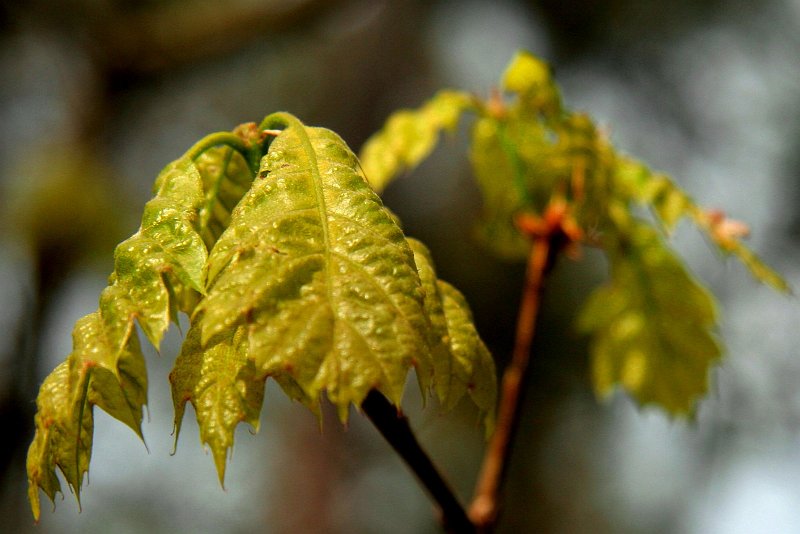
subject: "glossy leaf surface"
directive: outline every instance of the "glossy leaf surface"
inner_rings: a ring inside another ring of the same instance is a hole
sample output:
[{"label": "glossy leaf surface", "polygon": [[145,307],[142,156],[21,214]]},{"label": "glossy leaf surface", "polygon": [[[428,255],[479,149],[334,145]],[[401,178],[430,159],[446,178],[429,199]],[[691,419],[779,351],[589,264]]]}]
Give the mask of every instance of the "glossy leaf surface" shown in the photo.
[{"label": "glossy leaf surface", "polygon": [[[61,486],[55,471],[56,466],[62,472],[68,484],[79,499],[81,485],[83,476],[88,470],[91,452],[93,429],[92,409],[84,410],[86,404],[75,398],[70,385],[70,362],[64,361],[44,380],[37,398],[36,433],[27,455],[27,468],[29,483],[29,497],[35,521],[40,518],[40,504],[39,493],[40,487],[53,502],[57,492],[61,492]],[[75,384],[85,390],[86,384]]]},{"label": "glossy leaf surface", "polygon": [[441,380],[436,384],[447,383],[441,388],[448,392],[447,401],[451,403],[466,391],[484,417],[487,435],[491,434],[494,426],[494,410],[497,394],[496,373],[493,358],[477,332],[468,304],[462,294],[450,284],[440,280],[438,284],[443,304],[443,308],[448,327],[449,341],[453,362],[450,372],[437,375]]},{"label": "glossy leaf surface", "polygon": [[233,331],[218,335],[205,344],[201,344],[199,327],[195,325],[188,332],[179,356],[170,375],[175,412],[175,439],[177,443],[184,414],[186,402],[192,402],[200,429],[200,441],[208,445],[212,452],[221,483],[223,483],[228,450],[233,447],[234,430],[241,421],[250,424],[253,429],[258,430],[265,383],[263,378],[257,378],[255,366],[247,357],[247,337],[245,328],[238,328]]},{"label": "glossy leaf surface", "polygon": [[358,171],[356,158],[340,138],[328,130],[305,127],[290,116],[279,115],[274,118],[275,126],[285,127],[271,145],[258,179],[234,212],[230,224],[209,257],[209,289],[207,298],[201,302],[203,343],[222,332],[244,324],[248,330],[251,356],[262,376],[288,374],[311,400],[324,391],[345,419],[350,402],[359,405],[370,389],[376,388],[398,405],[409,369],[415,367],[423,384],[430,380],[431,358],[427,338],[428,321],[422,305],[423,295],[413,256],[401,230]]},{"label": "glossy leaf surface", "polygon": [[[118,246],[109,286],[101,293],[99,309],[76,323],[72,355],[43,384],[38,403],[37,432],[29,453],[30,498],[36,517],[39,512],[39,487],[52,498],[59,489],[55,468],[60,468],[77,495],[90,459],[93,407],[97,405],[141,435],[142,408],[146,402],[147,376],[136,333],[137,324],[156,348],[179,312],[191,314],[190,328],[171,374],[177,440],[187,401],[194,406],[202,442],[211,449],[221,482],[238,423],[245,422],[257,430],[266,379],[272,376],[289,396],[317,411],[320,396],[325,393],[346,420],[351,403],[357,405],[375,388],[399,405],[409,370],[414,368],[425,395],[441,359],[469,364],[454,356],[445,313],[470,317],[465,302],[445,306],[431,262],[418,267],[414,253],[396,220],[366,182],[355,155],[337,135],[323,128],[307,128],[288,113],[271,115],[258,129],[252,124],[204,138],[160,174],[155,183],[155,198],[146,204],[139,232]],[[453,126],[457,118],[457,96],[444,95],[426,113],[440,128]],[[477,355],[483,346],[476,334],[466,342]],[[476,387],[482,391],[493,384],[493,369],[489,380]],[[477,397],[480,409],[487,411],[484,395]],[[437,304],[436,311],[428,308],[431,297]]]},{"label": "glossy leaf surface", "polygon": [[[154,346],[158,347],[171,320],[176,320],[177,311],[190,312],[205,289],[207,242],[214,242],[208,231],[210,222],[220,218],[211,214],[215,199],[221,197],[221,178],[214,179],[215,168],[212,162],[221,157],[222,152],[211,152],[199,168],[194,159],[220,144],[213,138],[197,145],[184,157],[167,166],[155,181],[155,197],[145,205],[141,226],[138,232],[115,248],[114,270],[109,279],[109,286],[101,292],[98,310],[78,320],[73,331],[73,350],[68,359],[44,382],[37,402],[36,433],[29,452],[28,475],[31,488],[30,495],[35,517],[39,514],[38,486],[51,498],[60,487],[53,483],[57,466],[78,497],[83,475],[87,471],[91,448],[93,406],[98,406],[133,429],[140,437],[143,407],[147,400],[147,374],[136,331],[137,323]],[[232,141],[239,150],[247,147],[241,137],[222,133],[223,139]],[[229,161],[224,167],[225,178],[234,175],[241,181],[241,165],[234,171]]]},{"label": "glossy leaf surface", "polygon": [[437,278],[430,252],[420,241],[409,239],[409,243],[413,251],[425,294],[425,308],[431,324],[431,344],[434,356],[434,387],[440,402],[447,409],[451,409],[468,393],[483,416],[488,435],[494,426],[494,408],[496,401],[497,388],[494,361],[476,330],[468,304],[461,293],[451,285]]}]

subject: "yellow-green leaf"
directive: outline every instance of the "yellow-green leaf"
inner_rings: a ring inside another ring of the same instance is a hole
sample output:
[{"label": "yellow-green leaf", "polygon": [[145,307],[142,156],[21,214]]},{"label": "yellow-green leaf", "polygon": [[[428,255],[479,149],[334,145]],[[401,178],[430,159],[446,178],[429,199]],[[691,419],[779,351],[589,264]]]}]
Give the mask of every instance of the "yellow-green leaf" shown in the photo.
[{"label": "yellow-green leaf", "polygon": [[[73,351],[69,358],[74,384],[81,384],[85,380],[84,375],[91,375],[90,387],[86,394],[88,402],[101,408],[112,416],[128,426],[142,439],[141,426],[144,405],[147,401],[147,380],[146,367],[132,319],[128,322],[128,331],[120,337],[106,322],[100,312],[97,311],[84,317],[77,322],[73,331]],[[80,394],[80,389],[75,389],[72,394]],[[123,340],[122,345],[117,346],[118,340]]]},{"label": "yellow-green leaf", "polygon": [[784,293],[792,293],[792,288],[786,280],[777,272],[762,261],[759,256],[737,239],[729,239],[722,243],[717,239],[720,249],[725,253],[735,255],[747,268],[753,277],[763,283],[767,284]]},{"label": "yellow-green leaf", "polygon": [[745,265],[755,279],[785,293],[791,293],[791,288],[786,280],[761,260],[755,253],[742,243],[741,238],[746,236],[748,232],[746,225],[737,221],[731,221],[721,211],[704,209],[666,175],[654,173],[643,164],[630,158],[618,157],[615,175],[617,186],[622,194],[652,208],[667,231],[671,231],[681,219],[688,218],[715,244],[721,253],[734,256]]},{"label": "yellow-green leaf", "polygon": [[211,448],[221,485],[223,484],[228,450],[233,447],[235,427],[241,422],[246,422],[257,431],[259,426],[259,416],[263,400],[265,379],[256,377],[256,369],[252,361],[247,358],[248,345],[246,329],[242,327],[217,335],[204,345],[200,344],[200,331],[197,322],[188,332],[179,356],[170,375],[175,413],[175,439],[177,444],[186,403],[191,402],[194,407],[200,431],[200,440]]},{"label": "yellow-green leaf", "polygon": [[36,433],[28,454],[29,496],[35,518],[39,513],[39,487],[52,499],[60,488],[55,473],[56,466],[63,472],[66,480],[79,500],[83,475],[88,471],[93,431],[92,414],[95,404],[130,427],[141,438],[142,409],[147,400],[147,379],[145,366],[131,318],[127,333],[121,335],[120,346],[117,333],[108,329],[99,310],[84,317],[77,322],[73,332],[73,350],[68,359],[53,371],[42,384],[37,400]]},{"label": "yellow-green leaf", "polygon": [[[56,467],[62,472],[66,481],[79,500],[81,483],[84,475],[88,470],[91,453],[93,426],[92,410],[85,402],[85,392],[88,387],[88,376],[84,375],[82,383],[72,384],[70,362],[65,360],[43,382],[37,400],[37,413],[35,417],[35,435],[27,456],[27,468],[29,484],[29,498],[35,520],[38,521],[40,513],[39,488],[53,501],[57,492],[61,492],[61,486],[55,471]],[[83,397],[74,394],[74,389],[84,393]]]},{"label": "yellow-green leaf", "polygon": [[110,279],[111,285],[102,293],[100,309],[111,330],[116,332],[116,344],[122,344],[121,335],[128,331],[131,318],[137,319],[144,332],[153,345],[158,347],[171,319],[170,293],[175,291],[172,286],[182,285],[198,292],[203,292],[203,276],[207,250],[194,224],[204,203],[202,179],[190,159],[182,159],[164,169],[157,180],[159,185],[156,197],[146,204],[139,231],[115,248],[115,269]]},{"label": "yellow-green leaf", "polygon": [[607,236],[606,244],[611,262],[611,281],[594,292],[583,309],[580,319],[581,328],[591,334],[592,375],[597,394],[606,396],[619,384],[641,404],[655,404],[676,415],[684,415],[693,413],[696,400],[708,390],[709,368],[721,358],[721,350],[714,333],[716,322],[715,306],[709,293],[693,278],[665,245],[656,231],[641,223],[631,221],[621,233]]},{"label": "yellow-green leaf", "polygon": [[412,253],[399,227],[358,171],[356,158],[337,134],[321,128],[307,128],[288,114],[277,114],[264,121],[271,128],[283,128],[263,160],[260,176],[232,214],[231,224],[209,255],[209,294],[200,304],[203,344],[220,333],[245,324],[250,342],[250,355],[262,375],[289,375],[311,400],[325,392],[345,420],[350,402],[359,405],[371,389],[376,388],[398,405],[409,369],[415,367],[423,384],[428,384],[431,364],[426,330],[429,326],[423,308],[423,294]]},{"label": "yellow-green leaf", "polygon": [[437,143],[442,130],[454,131],[462,113],[473,106],[473,98],[465,93],[443,89],[417,110],[401,110],[391,115],[382,129],[365,142],[360,154],[360,162],[365,175],[375,191],[380,192],[397,176],[413,169],[432,152]]},{"label": "yellow-green leaf", "polygon": [[[414,255],[414,260],[424,294],[423,307],[428,318],[429,326],[427,333],[428,344],[431,350],[434,372],[435,377],[448,375],[452,364],[452,356],[450,352],[447,324],[443,308],[442,297],[437,284],[438,280],[430,252],[424,244],[414,238],[407,238],[408,244]],[[449,396],[448,392],[438,387],[437,392],[441,401],[444,405]]]},{"label": "yellow-green leaf", "polygon": [[230,222],[230,215],[233,209],[249,189],[254,177],[244,157],[240,152],[229,146],[213,147],[202,153],[194,162],[202,179],[205,193],[205,203],[199,214],[199,230],[209,251]]},{"label": "yellow-green leaf", "polygon": [[507,91],[516,93],[519,97],[515,107],[524,115],[533,114],[555,119],[561,110],[560,94],[552,79],[549,66],[543,61],[526,51],[518,51],[508,66],[502,78],[502,87]]},{"label": "yellow-green leaf", "polygon": [[440,402],[445,409],[451,409],[468,393],[483,416],[488,436],[493,428],[496,397],[496,374],[493,360],[475,328],[469,306],[461,293],[451,285],[437,278],[430,252],[421,242],[409,238],[408,242],[414,252],[415,260],[425,294],[424,305],[431,324],[429,342],[432,348],[434,372],[434,387]]},{"label": "yellow-green leaf", "polygon": [[472,141],[469,154],[474,174],[482,194],[482,212],[478,227],[478,235],[482,243],[502,258],[519,260],[526,257],[531,245],[520,233],[515,226],[514,217],[527,203],[528,191],[523,163],[515,147],[505,139],[503,129],[503,124],[491,117],[485,117],[477,120],[472,129]]},{"label": "yellow-green leaf", "polygon": [[[155,181],[155,197],[146,204],[139,231],[116,247],[114,271],[100,297],[99,310],[78,320],[73,331],[73,350],[66,363],[59,367],[43,384],[37,401],[36,434],[29,453],[28,470],[31,503],[36,517],[39,512],[38,486],[52,499],[58,487],[54,472],[58,466],[75,492],[79,496],[81,480],[88,467],[92,434],[91,421],[93,406],[97,405],[141,435],[142,410],[147,398],[146,368],[136,332],[137,322],[153,345],[158,347],[171,320],[176,320],[177,311],[190,312],[205,287],[206,241],[213,242],[214,222],[221,224],[226,220],[215,205],[234,202],[251,172],[240,155],[238,160],[217,146],[225,143],[247,153],[249,140],[258,139],[253,127],[238,134],[215,134],[195,145],[186,156],[168,165]],[[200,171],[194,161],[201,158]]]},{"label": "yellow-green leaf", "polygon": [[438,284],[442,298],[444,312],[448,327],[449,343],[452,360],[449,374],[437,375],[437,388],[440,383],[447,382],[441,388],[446,391],[450,402],[454,402],[466,391],[483,416],[487,436],[493,432],[495,416],[494,412],[497,394],[496,373],[493,358],[481,339],[475,327],[470,309],[463,295],[451,285],[439,279]]},{"label": "yellow-green leaf", "polygon": [[502,78],[502,85],[505,90],[518,93],[528,93],[534,91],[539,88],[552,84],[552,82],[549,65],[539,58],[525,51],[518,51],[508,66]]}]

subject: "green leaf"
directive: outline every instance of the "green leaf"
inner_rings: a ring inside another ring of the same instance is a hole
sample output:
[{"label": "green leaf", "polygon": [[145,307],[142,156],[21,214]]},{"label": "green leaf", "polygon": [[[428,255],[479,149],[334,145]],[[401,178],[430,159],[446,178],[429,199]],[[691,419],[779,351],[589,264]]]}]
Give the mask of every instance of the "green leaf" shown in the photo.
[{"label": "green leaf", "polygon": [[437,388],[441,382],[448,382],[440,388],[448,393],[448,399],[452,402],[466,391],[482,413],[487,437],[493,432],[495,419],[495,408],[497,393],[496,373],[493,358],[481,339],[474,324],[471,312],[465,298],[459,291],[446,282],[439,280],[438,285],[442,297],[445,316],[448,328],[450,349],[453,359],[450,374],[437,375]]},{"label": "green leaf", "polygon": [[612,264],[612,283],[596,292],[582,316],[583,327],[593,332],[593,362],[595,386],[599,393],[605,394],[620,383],[642,403],[655,402],[673,413],[690,413],[696,398],[706,390],[709,366],[719,358],[720,350],[712,331],[715,323],[712,299],[687,272],[651,227],[632,218],[636,203],[651,208],[667,233],[684,217],[690,218],[724,253],[736,255],[757,279],[785,292],[789,285],[738,240],[746,231],[746,225],[725,218],[722,213],[703,209],[665,175],[654,173],[641,163],[617,153],[588,116],[562,109],[558,92],[545,64],[526,53],[519,53],[512,62],[503,79],[504,88],[518,96],[509,106],[487,114],[477,122],[473,134],[472,162],[484,199],[483,236],[497,255],[509,257],[524,255],[522,246],[515,252],[513,218],[518,212],[541,214],[554,195],[564,195],[583,235],[598,243],[608,254]]},{"label": "green leaf", "polygon": [[248,346],[246,329],[242,327],[216,336],[203,346],[200,342],[200,331],[198,322],[190,328],[170,376],[175,414],[175,439],[177,444],[186,402],[191,402],[194,407],[200,431],[201,442],[208,445],[212,452],[221,484],[223,484],[228,449],[233,447],[235,427],[241,422],[246,422],[257,432],[259,425],[259,415],[263,401],[265,380],[256,376],[256,368],[247,355]]},{"label": "green leaf", "polygon": [[122,336],[122,346],[116,346],[117,334],[110,330],[98,310],[76,322],[73,334],[74,349],[69,358],[52,372],[42,384],[37,400],[36,433],[28,454],[29,495],[35,518],[39,515],[38,486],[52,499],[60,488],[55,472],[57,466],[62,472],[79,501],[82,478],[89,465],[93,429],[92,406],[99,406],[112,416],[129,426],[141,438],[142,407],[146,402],[147,381],[145,365],[131,319],[128,332]]},{"label": "green leaf", "polygon": [[537,106],[536,95],[521,94],[517,103],[500,112],[481,117],[473,126],[470,158],[474,174],[482,194],[482,212],[478,227],[478,238],[498,257],[510,260],[522,260],[528,257],[531,242],[516,228],[515,219],[521,214],[542,216],[556,195],[570,199],[570,209],[588,228],[603,219],[608,193],[611,167],[614,161],[613,152],[587,116],[565,112],[546,118],[539,113],[529,113],[529,106]]},{"label": "green leaf", "polygon": [[392,114],[382,129],[366,141],[360,153],[361,166],[369,182],[375,191],[380,192],[396,177],[402,173],[412,170],[432,152],[436,145],[442,130],[454,131],[463,112],[474,106],[472,96],[465,93],[449,90],[442,90],[418,109],[414,110],[405,109]]},{"label": "green leaf", "polygon": [[[85,376],[91,375],[91,386],[86,393],[87,397],[81,401],[97,405],[110,415],[129,426],[142,439],[141,424],[143,413],[143,406],[147,401],[147,379],[146,368],[132,320],[128,324],[128,330],[120,336],[114,331],[115,323],[111,327],[98,310],[97,311],[84,317],[77,322],[73,331],[73,351],[69,358],[71,368],[76,376],[72,378],[74,384],[81,384],[86,380]],[[81,394],[80,387],[73,389],[73,394]],[[121,346],[115,345],[119,339],[125,340]]]},{"label": "green leaf", "polygon": [[[428,318],[427,341],[431,350],[435,381],[438,385],[438,377],[449,375],[453,363],[449,343],[449,335],[443,305],[442,298],[438,285],[438,280],[430,252],[424,244],[414,238],[406,238],[407,242],[414,256],[414,261],[420,280],[424,296],[423,304],[424,312]],[[454,405],[458,399],[451,403],[447,402],[450,396],[449,392],[436,385],[436,389],[440,400],[444,404]]]},{"label": "green leaf", "polygon": [[209,294],[198,306],[204,344],[219,334],[242,325],[247,326],[251,357],[262,375],[287,375],[313,400],[324,391],[346,420],[349,403],[359,405],[371,388],[377,389],[398,405],[409,369],[415,367],[423,385],[429,382],[431,364],[427,336],[428,322],[423,309],[423,295],[412,253],[402,233],[382,203],[357,170],[357,159],[335,133],[319,128],[307,128],[289,114],[275,114],[263,122],[265,128],[286,128],[275,138],[262,162],[260,177],[233,212],[231,223],[209,255]]},{"label": "green leaf", "polygon": [[170,296],[180,285],[201,293],[204,287],[204,269],[207,253],[203,240],[194,225],[204,204],[202,178],[191,160],[181,159],[164,169],[157,180],[158,190],[156,197],[145,205],[141,226],[138,232],[118,246],[115,251],[115,269],[110,279],[111,283],[101,296],[101,311],[106,321],[115,332],[118,345],[122,342],[122,335],[129,329],[130,318],[136,318],[151,343],[157,348],[171,320]]},{"label": "green leaf", "polygon": [[177,311],[191,312],[199,294],[205,293],[205,272],[208,250],[229,222],[230,212],[249,188],[254,175],[245,156],[252,157],[251,151],[259,152],[260,148],[252,144],[257,138],[254,125],[243,125],[235,130],[236,134],[224,133],[213,134],[198,142],[186,155],[167,166],[158,176],[155,183],[156,196],[145,205],[140,230],[115,249],[115,270],[110,279],[111,284],[101,297],[101,311],[109,324],[116,321],[124,331],[130,317],[135,317],[152,344],[157,348],[171,320],[175,321]]},{"label": "green leaf", "polygon": [[793,292],[792,288],[786,280],[777,272],[762,261],[761,258],[737,239],[724,238],[719,238],[715,239],[723,253],[730,254],[736,256],[738,260],[742,262],[756,280],[771,286],[779,291],[789,294]]},{"label": "green leaf", "polygon": [[496,398],[496,373],[493,359],[480,337],[474,324],[469,306],[461,293],[451,285],[437,278],[430,252],[421,242],[409,237],[408,241],[413,252],[425,295],[424,304],[431,325],[429,342],[432,348],[434,372],[434,387],[440,402],[446,410],[451,409],[468,393],[482,414],[488,436],[493,429]]},{"label": "green leaf", "polygon": [[502,78],[502,88],[507,91],[515,93],[519,96],[516,106],[518,112],[524,115],[534,114],[549,118],[557,118],[562,111],[560,94],[552,79],[550,68],[545,62],[526,51],[518,51],[508,66]]},{"label": "green leaf", "polygon": [[[54,472],[58,466],[78,497],[83,474],[87,471],[91,447],[93,406],[97,405],[135,431],[140,438],[143,407],[147,399],[146,368],[135,329],[136,322],[157,349],[171,320],[176,321],[177,311],[191,312],[201,293],[205,292],[206,241],[213,242],[214,223],[223,224],[225,215],[215,206],[232,202],[252,174],[242,156],[236,158],[217,146],[226,142],[248,156],[260,148],[247,144],[258,138],[251,127],[236,134],[214,134],[194,146],[186,156],[168,165],[155,181],[155,197],[145,205],[140,230],[116,247],[114,271],[100,297],[99,310],[78,320],[73,331],[73,350],[66,363],[59,367],[43,384],[37,401],[36,434],[29,453],[28,470],[31,504],[36,517],[39,513],[38,486],[51,498],[59,488]],[[201,159],[199,167],[193,161]]]},{"label": "green leaf", "polygon": [[549,66],[543,61],[532,54],[524,51],[518,51],[512,59],[505,72],[502,78],[502,86],[505,90],[517,93],[524,94],[531,93],[542,87],[548,86],[552,84],[552,80]]},{"label": "green leaf", "polygon": [[[45,380],[37,401],[36,434],[28,455],[29,495],[36,518],[39,514],[39,487],[52,499],[60,487],[55,471],[58,467],[77,496],[91,456],[93,406],[97,405],[141,435],[142,412],[147,399],[147,374],[136,331],[137,323],[156,348],[179,311],[192,314],[190,329],[171,375],[177,440],[187,401],[194,405],[202,442],[211,448],[221,483],[237,425],[245,421],[257,429],[266,378],[273,377],[288,395],[318,413],[320,395],[326,393],[345,421],[351,403],[358,405],[375,388],[399,406],[409,369],[415,368],[424,395],[430,389],[433,371],[445,365],[456,378],[440,377],[436,387],[445,406],[451,406],[467,391],[490,422],[494,390],[494,369],[461,294],[437,279],[428,252],[419,242],[406,240],[395,216],[386,209],[360,172],[358,160],[340,138],[326,129],[307,128],[289,114],[274,114],[259,127],[244,125],[234,132],[209,135],[161,172],[155,183],[155,197],[146,204],[139,231],[116,248],[114,271],[100,297],[99,309],[78,321],[73,332],[73,350],[67,361]],[[425,112],[444,125],[455,124],[457,117],[444,98]],[[262,134],[272,136],[268,154],[261,160]]]},{"label": "green leaf", "polygon": [[37,413],[35,417],[35,435],[27,454],[27,468],[29,484],[28,493],[35,521],[39,522],[40,512],[39,487],[53,501],[57,492],[61,492],[61,485],[54,470],[58,467],[80,503],[80,489],[83,477],[88,470],[91,453],[93,426],[92,409],[85,404],[85,396],[73,394],[74,390],[85,393],[88,386],[88,375],[83,375],[83,383],[72,383],[71,361],[64,361],[43,382],[37,400]]},{"label": "green leaf", "polygon": [[514,216],[528,204],[528,191],[523,163],[514,145],[508,140],[503,131],[505,127],[500,121],[490,117],[483,117],[476,121],[472,130],[472,140],[470,150],[470,159],[474,174],[482,193],[482,212],[478,227],[478,236],[481,242],[501,258],[517,260],[526,258],[531,245],[517,229],[514,223]]},{"label": "green leaf", "polygon": [[713,332],[716,325],[716,313],[714,303],[708,292],[688,274],[681,263],[664,244],[657,232],[642,223],[630,220],[614,235],[608,235],[605,243],[611,262],[611,281],[591,295],[581,314],[580,327],[591,334],[592,370],[595,389],[600,396],[608,395],[618,383],[641,404],[653,403],[676,415],[692,414],[697,399],[707,391],[709,368],[721,358],[721,350]]},{"label": "green leaf", "polygon": [[[748,233],[747,227],[741,223],[727,219],[722,212],[704,209],[666,175],[654,173],[643,164],[630,158],[619,156],[615,176],[618,186],[624,194],[637,201],[652,208],[667,231],[672,231],[681,219],[688,218],[715,244],[721,253],[734,256],[745,265],[755,279],[785,293],[791,293],[791,288],[785,279],[767,265],[751,250],[741,242],[740,238]],[[740,233],[735,233],[727,230],[734,225]]]}]

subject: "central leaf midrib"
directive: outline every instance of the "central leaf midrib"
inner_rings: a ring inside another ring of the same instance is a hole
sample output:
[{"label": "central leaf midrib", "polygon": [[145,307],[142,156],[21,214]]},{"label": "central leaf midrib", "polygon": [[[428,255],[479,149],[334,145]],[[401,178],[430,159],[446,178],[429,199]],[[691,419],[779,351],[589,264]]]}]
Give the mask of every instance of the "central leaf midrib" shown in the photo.
[{"label": "central leaf midrib", "polygon": [[327,214],[327,209],[322,182],[321,176],[319,172],[317,159],[315,150],[304,126],[301,124],[295,127],[303,149],[307,156],[309,161],[309,167],[314,187],[323,239],[323,251],[325,270],[325,288],[327,300],[332,310],[335,322],[338,319],[335,306],[333,306],[333,297],[331,291],[331,256],[330,258],[331,247]]}]

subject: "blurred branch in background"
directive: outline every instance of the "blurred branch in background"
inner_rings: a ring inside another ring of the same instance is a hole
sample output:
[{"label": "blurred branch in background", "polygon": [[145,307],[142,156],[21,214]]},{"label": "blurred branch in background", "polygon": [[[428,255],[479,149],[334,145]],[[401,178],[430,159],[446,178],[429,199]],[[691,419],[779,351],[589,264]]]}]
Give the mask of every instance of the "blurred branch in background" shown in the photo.
[{"label": "blurred branch in background", "polygon": [[343,2],[333,0],[260,1],[230,0],[222,6],[217,2],[206,0],[180,0],[165,2],[86,2],[78,0],[61,2],[38,1],[17,3],[9,1],[5,7],[9,25],[17,30],[31,26],[46,27],[79,40],[92,56],[99,70],[129,76],[154,75],[158,73],[233,53],[251,42],[310,25],[312,21],[328,15],[328,10]]},{"label": "blurred branch in background", "polygon": [[305,27],[326,16],[341,2],[334,0],[307,0],[254,2],[245,0],[226,2],[223,10],[218,2],[206,0],[192,0],[185,2],[157,3],[147,8],[137,8],[127,12],[115,13],[107,20],[93,26],[91,32],[99,42],[108,45],[94,50],[99,60],[109,71],[130,74],[150,75],[231,54],[256,40]]}]

